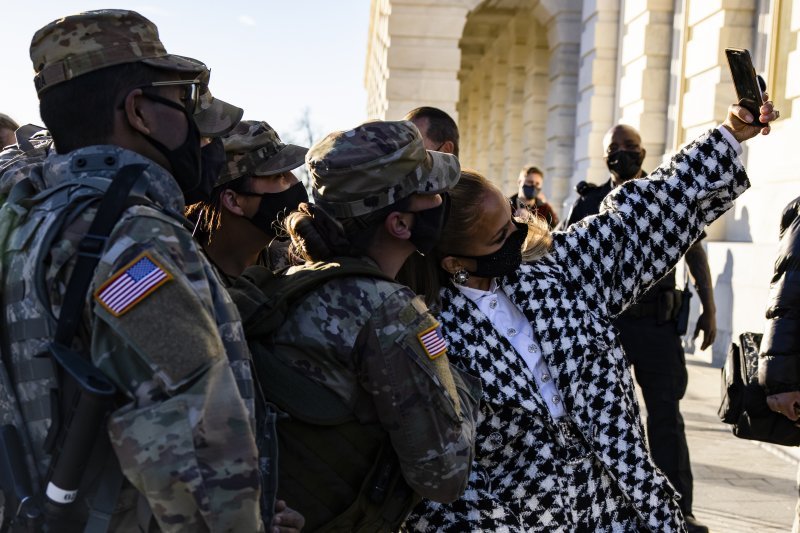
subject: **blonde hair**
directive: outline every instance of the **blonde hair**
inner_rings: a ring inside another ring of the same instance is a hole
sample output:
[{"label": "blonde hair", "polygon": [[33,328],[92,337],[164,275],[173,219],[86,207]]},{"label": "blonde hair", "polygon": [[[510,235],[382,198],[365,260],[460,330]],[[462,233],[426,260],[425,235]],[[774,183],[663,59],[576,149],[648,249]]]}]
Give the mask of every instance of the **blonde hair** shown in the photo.
[{"label": "blonde hair", "polygon": [[[502,196],[502,192],[484,176],[473,170],[462,170],[459,181],[453,189],[449,191],[450,201],[450,209],[447,221],[442,231],[440,242],[433,252],[423,257],[417,254],[412,255],[400,271],[398,281],[407,285],[419,294],[425,295],[427,303],[432,307],[438,307],[440,288],[450,283],[449,276],[439,265],[444,257],[461,255],[474,239],[475,228],[479,226],[483,211],[483,202],[486,195],[493,191]],[[528,224],[528,233],[523,248],[523,261],[529,262],[539,260],[548,253],[552,244],[552,238],[547,222],[535,216],[528,216],[522,221]]]}]

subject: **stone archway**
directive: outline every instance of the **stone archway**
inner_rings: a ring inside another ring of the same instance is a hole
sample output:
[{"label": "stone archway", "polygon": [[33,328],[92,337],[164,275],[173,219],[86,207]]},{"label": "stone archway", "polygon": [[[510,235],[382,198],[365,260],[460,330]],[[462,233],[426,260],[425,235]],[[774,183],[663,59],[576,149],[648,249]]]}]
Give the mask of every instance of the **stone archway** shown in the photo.
[{"label": "stone archway", "polygon": [[573,168],[581,22],[581,2],[577,0],[444,0],[425,2],[418,0],[373,0],[365,79],[369,95],[368,110],[370,117],[394,120],[419,105],[431,105],[449,112],[459,123],[462,140],[462,162],[485,174],[510,194],[520,167],[529,162],[543,167],[547,178],[545,191],[557,205],[567,195]]},{"label": "stone archway", "polygon": [[579,1],[485,0],[474,5],[467,16],[459,46],[461,50],[460,89],[457,107],[462,138],[462,162],[484,173],[508,194],[515,192],[517,175],[523,165],[532,164],[544,169],[546,177],[545,191],[558,206],[568,192],[573,170],[580,34],[581,6]]}]

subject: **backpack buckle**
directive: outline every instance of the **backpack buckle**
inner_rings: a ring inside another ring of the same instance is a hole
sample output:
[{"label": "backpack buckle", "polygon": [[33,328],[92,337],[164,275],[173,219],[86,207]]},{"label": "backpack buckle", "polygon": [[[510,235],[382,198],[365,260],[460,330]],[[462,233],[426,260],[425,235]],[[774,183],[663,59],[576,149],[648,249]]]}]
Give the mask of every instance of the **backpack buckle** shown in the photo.
[{"label": "backpack buckle", "polygon": [[80,242],[78,246],[78,254],[84,256],[99,258],[103,250],[108,239],[107,237],[87,233]]}]

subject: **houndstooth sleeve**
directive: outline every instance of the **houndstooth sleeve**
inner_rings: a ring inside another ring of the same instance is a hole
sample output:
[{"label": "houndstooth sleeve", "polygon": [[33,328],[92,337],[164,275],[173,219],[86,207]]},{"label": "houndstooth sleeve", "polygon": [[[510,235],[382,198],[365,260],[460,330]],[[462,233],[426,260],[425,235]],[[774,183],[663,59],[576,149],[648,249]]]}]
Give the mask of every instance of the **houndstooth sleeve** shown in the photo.
[{"label": "houndstooth sleeve", "polygon": [[585,218],[564,231],[554,233],[553,254],[555,259],[562,264],[567,275],[588,298],[611,316],[616,316],[673,267],[700,235],[705,226],[716,219],[732,206],[735,199],[749,187],[749,182],[736,150],[719,130],[715,129],[702,135],[645,178],[630,181],[613,190],[604,200],[598,215]]}]

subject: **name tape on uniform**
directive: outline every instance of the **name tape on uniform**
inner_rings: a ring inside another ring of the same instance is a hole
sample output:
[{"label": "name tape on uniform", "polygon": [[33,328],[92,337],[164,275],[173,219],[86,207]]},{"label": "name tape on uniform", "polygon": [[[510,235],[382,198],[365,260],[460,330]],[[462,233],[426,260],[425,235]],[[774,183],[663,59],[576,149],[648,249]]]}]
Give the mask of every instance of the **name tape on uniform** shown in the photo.
[{"label": "name tape on uniform", "polygon": [[430,359],[435,359],[446,352],[447,345],[442,333],[441,325],[437,324],[432,327],[425,330],[417,335],[420,343]]},{"label": "name tape on uniform", "polygon": [[94,293],[94,299],[115,316],[120,316],[131,309],[165,283],[174,277],[164,268],[147,252],[143,252],[114,275]]}]

